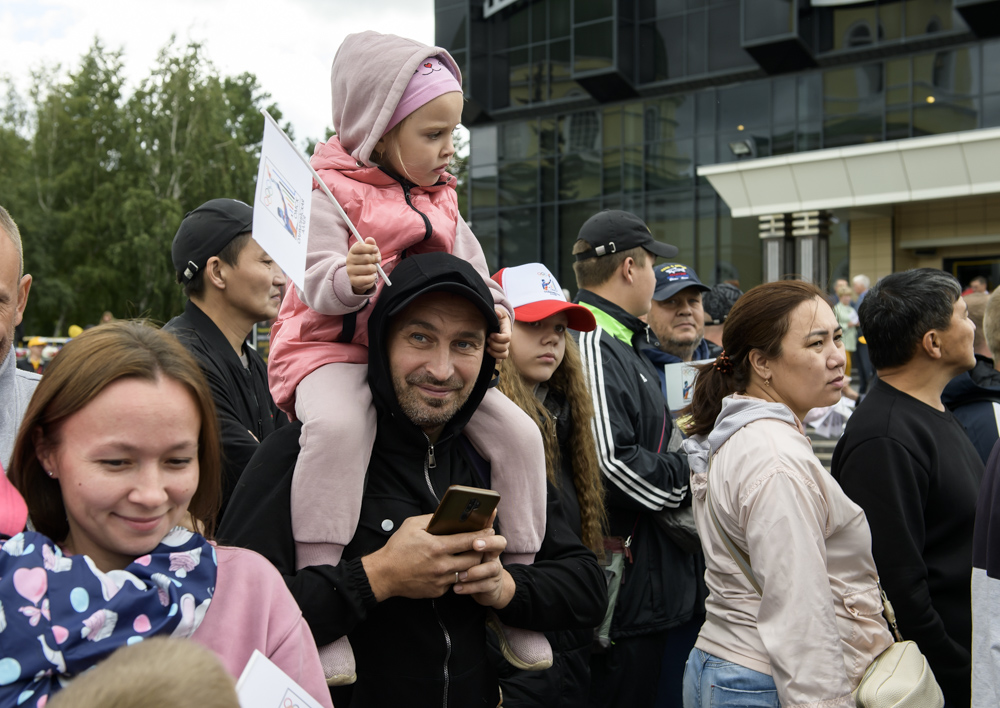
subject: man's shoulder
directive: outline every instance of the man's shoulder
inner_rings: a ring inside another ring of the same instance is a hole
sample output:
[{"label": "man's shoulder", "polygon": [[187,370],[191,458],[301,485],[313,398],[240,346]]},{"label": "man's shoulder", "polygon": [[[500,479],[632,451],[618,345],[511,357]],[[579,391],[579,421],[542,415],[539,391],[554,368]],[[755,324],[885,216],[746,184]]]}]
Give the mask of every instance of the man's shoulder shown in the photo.
[{"label": "man's shoulder", "polygon": [[855,452],[869,459],[871,465],[880,454],[880,450],[887,454],[896,454],[902,451],[919,466],[928,470],[934,467],[944,454],[965,458],[971,455],[978,459],[978,455],[959,421],[951,411],[940,411],[880,381],[865,398],[847,423],[844,436],[838,446],[835,463],[841,463],[844,457]]},{"label": "man's shoulder", "polygon": [[[188,351],[194,356],[204,371],[217,371],[223,368],[225,349],[220,350],[212,340],[223,336],[213,321],[204,316],[205,322],[199,322],[200,318],[193,317],[189,307],[184,313],[173,318],[164,325],[162,329],[173,334]],[[208,325],[214,328],[215,332],[208,331]]]},{"label": "man's shoulder", "polygon": [[43,376],[33,371],[27,371],[19,368],[15,368],[14,375],[15,386],[21,391],[26,392],[33,392]]},{"label": "man's shoulder", "polygon": [[594,331],[580,333],[579,344],[586,365],[593,367],[597,365],[622,369],[634,369],[638,366],[645,366],[649,365],[645,358],[633,347],[598,325]]},{"label": "man's shoulder", "polygon": [[172,334],[187,348],[192,351],[207,348],[202,336],[195,325],[185,313],[174,317],[170,320],[162,327],[162,331],[168,332]]}]

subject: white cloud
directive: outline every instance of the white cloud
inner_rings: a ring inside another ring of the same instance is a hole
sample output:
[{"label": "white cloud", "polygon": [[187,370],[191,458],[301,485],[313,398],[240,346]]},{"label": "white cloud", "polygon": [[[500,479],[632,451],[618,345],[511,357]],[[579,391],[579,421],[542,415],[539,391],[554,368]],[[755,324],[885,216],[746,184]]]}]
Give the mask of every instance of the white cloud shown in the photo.
[{"label": "white cloud", "polygon": [[431,45],[434,39],[434,0],[168,0],[0,0],[0,72],[11,75],[21,90],[28,88],[31,70],[59,63],[65,69],[74,69],[97,35],[108,49],[123,48],[125,73],[132,87],[149,73],[158,53],[174,33],[180,42],[199,41],[221,74],[236,75],[246,71],[255,74],[262,89],[269,92],[293,127],[299,144],[307,137],[321,137],[331,121],[329,75],[332,58],[346,34],[369,29],[406,36]]}]

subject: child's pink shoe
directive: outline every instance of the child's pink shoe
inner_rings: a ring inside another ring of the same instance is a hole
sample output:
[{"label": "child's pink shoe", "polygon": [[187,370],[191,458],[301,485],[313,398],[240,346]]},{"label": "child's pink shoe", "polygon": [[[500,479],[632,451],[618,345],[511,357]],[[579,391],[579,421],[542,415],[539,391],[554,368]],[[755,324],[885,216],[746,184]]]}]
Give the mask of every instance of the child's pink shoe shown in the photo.
[{"label": "child's pink shoe", "polygon": [[497,635],[503,656],[511,665],[522,670],[535,671],[543,670],[552,666],[553,660],[553,655],[551,647],[544,633],[536,631],[511,627],[501,623],[494,613],[490,612],[487,617],[487,625]]},{"label": "child's pink shoe", "polygon": [[331,686],[337,686],[353,684],[357,680],[354,653],[347,636],[343,636],[331,643],[319,648],[319,654],[327,684]]}]

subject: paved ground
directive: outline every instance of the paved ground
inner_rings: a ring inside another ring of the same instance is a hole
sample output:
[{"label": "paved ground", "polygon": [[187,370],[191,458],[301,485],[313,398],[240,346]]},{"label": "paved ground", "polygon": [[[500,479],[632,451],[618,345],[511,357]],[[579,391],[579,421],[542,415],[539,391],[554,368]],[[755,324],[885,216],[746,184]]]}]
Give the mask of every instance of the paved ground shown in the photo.
[{"label": "paved ground", "polygon": [[813,450],[823,466],[829,471],[831,466],[832,458],[833,453],[839,438],[829,439],[816,435],[814,431],[810,430],[809,437],[812,442]]}]

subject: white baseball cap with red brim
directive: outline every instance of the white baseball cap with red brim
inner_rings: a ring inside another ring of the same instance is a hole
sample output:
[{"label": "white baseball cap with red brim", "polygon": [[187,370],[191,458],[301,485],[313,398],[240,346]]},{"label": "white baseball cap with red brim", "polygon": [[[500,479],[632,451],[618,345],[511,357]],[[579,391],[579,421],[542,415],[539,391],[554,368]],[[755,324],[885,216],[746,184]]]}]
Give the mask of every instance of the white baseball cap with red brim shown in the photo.
[{"label": "white baseball cap with red brim", "polygon": [[504,290],[514,309],[515,319],[522,322],[537,322],[558,313],[563,313],[567,316],[569,328],[579,331],[593,331],[596,327],[596,322],[593,314],[584,307],[568,302],[559,283],[551,272],[542,263],[531,263],[502,269],[492,277]]}]

